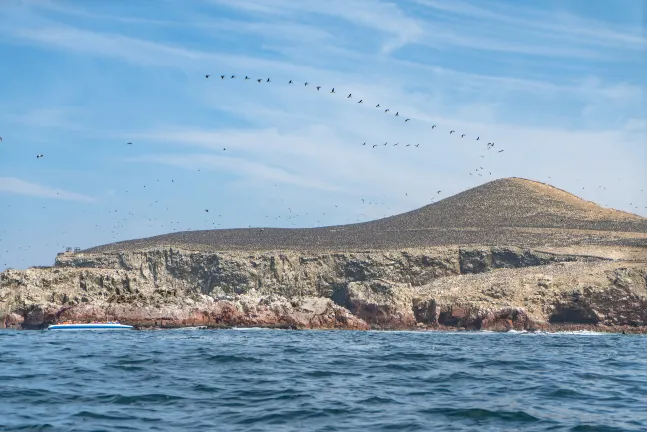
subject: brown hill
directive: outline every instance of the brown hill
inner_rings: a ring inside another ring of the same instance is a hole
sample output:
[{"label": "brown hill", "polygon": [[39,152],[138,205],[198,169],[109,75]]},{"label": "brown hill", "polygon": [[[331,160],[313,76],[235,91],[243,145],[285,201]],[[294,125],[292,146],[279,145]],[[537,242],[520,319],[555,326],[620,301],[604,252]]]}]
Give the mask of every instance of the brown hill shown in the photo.
[{"label": "brown hill", "polygon": [[315,228],[297,229],[258,228],[194,231],[175,233],[99,246],[83,252],[103,252],[139,249],[163,246],[174,246],[197,249],[224,250],[355,250],[420,247],[469,244],[538,246],[543,245],[563,246],[572,245],[618,245],[647,247],[647,218],[613,209],[608,209],[546,184],[519,178],[507,178],[493,181],[413,211],[365,223]]}]

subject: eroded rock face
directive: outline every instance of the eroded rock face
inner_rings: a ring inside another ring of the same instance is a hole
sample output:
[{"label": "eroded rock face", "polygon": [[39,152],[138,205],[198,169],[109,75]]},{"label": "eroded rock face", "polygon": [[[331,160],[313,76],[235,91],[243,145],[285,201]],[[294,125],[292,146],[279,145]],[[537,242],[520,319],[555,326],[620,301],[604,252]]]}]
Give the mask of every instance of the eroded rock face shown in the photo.
[{"label": "eroded rock face", "polygon": [[515,248],[489,247],[467,248],[441,248],[345,253],[257,252],[210,253],[171,249],[157,249],[135,252],[65,255],[57,258],[55,268],[31,268],[24,271],[8,270],[0,274],[0,327],[41,328],[60,320],[119,320],[143,327],[211,326],[254,326],[292,328],[343,328],[356,329],[451,328],[500,330],[523,329],[529,330],[571,325],[640,327],[647,325],[647,278],[644,263],[626,265],[576,254],[563,255]]}]

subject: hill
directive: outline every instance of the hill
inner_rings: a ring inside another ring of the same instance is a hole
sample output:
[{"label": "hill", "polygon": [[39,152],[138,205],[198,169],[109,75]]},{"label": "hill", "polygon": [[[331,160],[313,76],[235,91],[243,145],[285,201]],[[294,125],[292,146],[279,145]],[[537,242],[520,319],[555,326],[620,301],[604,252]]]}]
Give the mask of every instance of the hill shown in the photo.
[{"label": "hill", "polygon": [[223,250],[357,250],[477,244],[484,245],[554,246],[581,245],[610,245],[647,247],[647,218],[613,209],[608,209],[546,184],[519,178],[506,178],[490,182],[413,211],[369,222],[336,226],[299,229],[261,228],[188,231],[98,246],[83,251],[91,253],[144,249],[163,246],[175,246],[196,249]]}]

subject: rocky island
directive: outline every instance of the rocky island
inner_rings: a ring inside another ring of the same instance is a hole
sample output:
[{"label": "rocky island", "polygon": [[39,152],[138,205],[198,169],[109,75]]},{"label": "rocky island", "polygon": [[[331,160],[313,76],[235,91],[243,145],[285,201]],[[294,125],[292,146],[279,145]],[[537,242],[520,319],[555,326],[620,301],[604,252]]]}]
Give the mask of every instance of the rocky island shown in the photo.
[{"label": "rocky island", "polygon": [[186,326],[339,329],[392,329],[547,330],[592,329],[600,331],[647,332],[647,218],[603,207],[546,184],[519,178],[495,180],[414,211],[365,223],[304,229],[254,228],[182,232],[100,246],[73,253],[58,254],[54,266],[0,272],[0,328],[41,329],[58,320],[117,320],[143,328],[169,328]]}]

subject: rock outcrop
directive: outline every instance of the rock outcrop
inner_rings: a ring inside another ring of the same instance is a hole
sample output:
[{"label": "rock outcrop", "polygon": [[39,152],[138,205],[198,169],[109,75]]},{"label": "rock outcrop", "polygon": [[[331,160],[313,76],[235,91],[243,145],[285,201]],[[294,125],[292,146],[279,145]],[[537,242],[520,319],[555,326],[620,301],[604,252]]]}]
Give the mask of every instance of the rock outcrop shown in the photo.
[{"label": "rock outcrop", "polygon": [[446,247],[395,251],[371,251],[347,253],[259,252],[252,253],[230,252],[211,253],[170,248],[127,252],[66,254],[58,257],[54,267],[4,271],[0,276],[0,326],[30,329],[38,329],[60,320],[97,320],[116,319],[142,327],[206,326],[210,327],[251,326],[286,328],[402,329],[425,328],[489,329],[496,330],[565,328],[571,326],[640,330],[647,325],[647,259],[641,260],[640,248],[631,254],[632,262],[609,259],[602,250],[595,254],[561,253],[511,247]]}]

